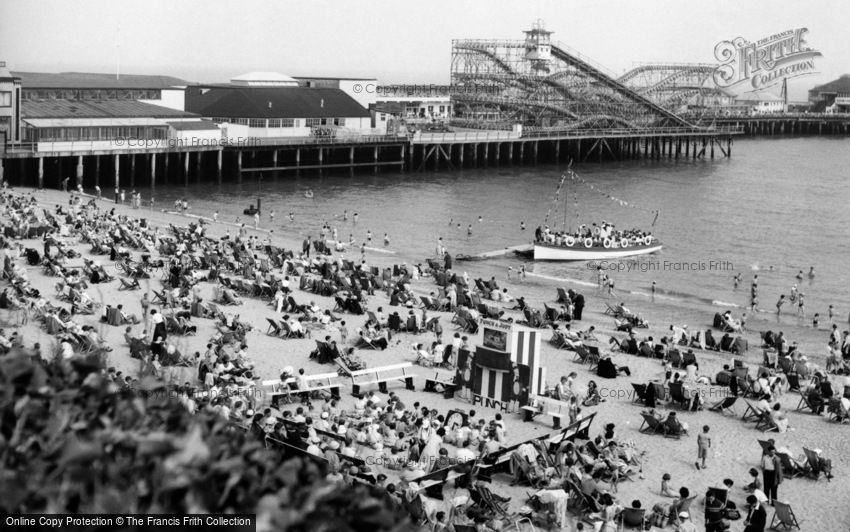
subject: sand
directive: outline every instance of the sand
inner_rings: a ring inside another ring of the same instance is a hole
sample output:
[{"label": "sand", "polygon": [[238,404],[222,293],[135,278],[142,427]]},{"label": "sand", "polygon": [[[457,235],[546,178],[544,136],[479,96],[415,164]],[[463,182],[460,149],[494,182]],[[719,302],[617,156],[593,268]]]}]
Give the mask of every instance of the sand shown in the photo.
[{"label": "sand", "polygon": [[[746,495],[742,489],[749,468],[757,466],[761,453],[757,440],[771,438],[800,455],[803,447],[820,448],[833,462],[835,478],[831,480],[787,479],[779,488],[779,499],[790,502],[804,531],[844,531],[850,518],[847,502],[850,491],[850,426],[831,423],[823,416],[794,412],[800,396],[790,391],[779,399],[789,416],[791,430],[784,434],[764,434],[740,419],[744,409],[740,400],[734,417],[707,411],[678,413],[691,427],[690,435],[678,440],[639,433],[641,405],[632,403],[630,382],[644,383],[663,374],[661,362],[617,354],[614,362],[631,367],[632,376],[609,381],[601,380],[574,361],[572,352],[558,351],[543,341],[543,352],[548,384],[554,384],[559,376],[578,371],[580,381],[598,380],[609,398],[598,406],[584,410],[598,413],[590,434],[600,434],[605,423],[615,423],[619,438],[634,441],[646,454],[643,477],[621,483],[616,497],[625,505],[638,498],[647,508],[664,499],[658,495],[662,473],[671,473],[674,487],[685,486],[698,497],[692,506],[692,518],[702,530],[704,490],[730,477],[736,483],[730,496],[742,509]],[[249,353],[262,379],[276,379],[284,366],[303,367],[309,375],[333,370],[309,360],[307,355],[315,346],[313,339],[285,340],[266,336],[266,318],[275,314],[266,301],[245,297],[240,307],[223,307],[226,313],[237,313],[256,327],[248,336]],[[639,296],[617,296],[651,323],[650,329],[639,329],[638,335],[664,336],[670,323],[689,323],[693,327],[710,327],[713,311]],[[124,328],[100,324],[98,315],[76,317],[81,323],[95,325],[113,347],[109,364],[126,373],[134,374],[139,370],[123,340]],[[402,334],[384,351],[357,351],[371,368],[412,359],[411,343],[434,340],[433,334]],[[603,313],[606,299],[593,288],[573,286],[585,294],[586,302],[581,328],[596,325],[602,352],[607,352],[607,339],[612,333],[613,321]],[[781,327],[788,338],[800,342],[801,350],[822,363],[827,333],[784,321]],[[129,311],[140,315],[140,291],[119,291],[117,282],[90,286],[88,292],[97,300],[123,305]],[[443,413],[454,408],[470,410],[471,405],[460,399],[444,400],[442,396],[390,385],[410,407],[416,400]],[[548,417],[524,424],[518,414],[507,414],[506,419],[509,444],[552,431]],[[546,288],[547,300],[529,299],[534,308],[556,300],[555,282],[531,276],[525,281],[506,282],[515,296],[534,288]],[[211,320],[195,318],[198,335],[181,339],[176,343],[183,353],[203,352],[214,329]],[[146,218],[156,225],[187,225],[192,219],[183,216],[118,205],[118,212]],[[697,429],[709,425],[712,444],[707,470],[695,469]],[[729,354],[697,351],[701,373],[712,376],[732,359]],[[492,491],[512,497],[512,509],[519,509],[532,489],[526,486],[511,487],[498,476]],[[41,267],[26,267],[33,285],[56,304],[54,279],[41,274]],[[45,348],[53,341],[36,322],[19,327],[27,346],[39,341]],[[747,332],[750,348],[745,359],[754,370],[762,356],[757,332]],[[43,207],[67,203],[67,195],[57,191],[41,191],[34,194]],[[323,308],[333,308],[333,299],[295,290],[298,303],[314,301]],[[767,313],[749,320],[750,331],[778,328],[773,318]],[[300,249],[301,236],[276,233],[272,237],[275,245]],[[395,261],[391,253],[367,252],[369,265],[389,265]],[[378,293],[368,301],[368,309],[392,310],[385,295]],[[220,223],[211,225],[207,235],[236,234],[236,227]],[[436,288],[430,277],[414,282],[414,291],[424,295]],[[350,338],[367,317],[345,314]],[[456,332],[449,313],[439,313],[446,338]],[[194,381],[195,369],[176,369],[173,377],[179,381]],[[74,238],[65,240],[87,257],[89,248]],[[723,395],[719,388],[704,388],[710,402]],[[344,387],[342,408],[352,408],[354,399]],[[212,298],[212,284],[200,283],[201,296]],[[477,415],[490,419],[496,412],[476,405]],[[478,277],[476,262],[462,265],[472,278]],[[415,383],[419,391],[425,385],[422,377],[432,370],[422,368]],[[158,278],[142,282],[142,288],[160,289]],[[41,250],[41,241],[23,241],[23,245]],[[743,530],[743,519],[732,523],[732,531]],[[70,267],[82,265],[82,258],[68,261]],[[102,201],[103,208],[113,208],[112,202]],[[768,507],[768,521],[774,512]],[[109,258],[98,257],[105,265]]]}]

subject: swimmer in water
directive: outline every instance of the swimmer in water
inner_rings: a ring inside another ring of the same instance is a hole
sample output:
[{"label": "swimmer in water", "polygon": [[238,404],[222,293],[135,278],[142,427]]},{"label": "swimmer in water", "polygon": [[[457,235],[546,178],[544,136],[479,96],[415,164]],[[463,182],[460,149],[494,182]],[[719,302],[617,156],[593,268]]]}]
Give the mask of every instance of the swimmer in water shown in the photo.
[{"label": "swimmer in water", "polygon": [[453,224],[453,218],[451,218],[448,224],[451,227]]},{"label": "swimmer in water", "polygon": [[343,216],[343,220],[346,221],[348,220],[348,214],[347,210],[344,210]]},{"label": "swimmer in water", "polygon": [[521,221],[520,225],[520,229],[524,231],[526,228],[524,221]]},{"label": "swimmer in water", "polygon": [[472,234],[472,226],[471,223],[468,227],[467,232],[468,236],[471,236]]},{"label": "swimmer in water", "polygon": [[480,224],[483,220],[483,217],[481,216],[478,217],[478,221]]},{"label": "swimmer in water", "polygon": [[808,277],[809,279],[813,279],[815,277],[814,268],[812,265],[808,273]]},{"label": "swimmer in water", "polygon": [[796,279],[801,280],[803,279],[803,271],[801,270],[797,273]]},{"label": "swimmer in water", "polygon": [[292,212],[290,212],[289,215],[289,219],[290,221],[294,221],[294,216]]},{"label": "swimmer in water", "polygon": [[458,230],[459,229],[461,228],[461,224],[459,222],[457,225]]},{"label": "swimmer in water", "polygon": [[274,222],[275,214],[274,210],[273,212],[272,210],[270,213],[270,218],[271,222]]},{"label": "swimmer in water", "polygon": [[384,236],[384,245],[387,246],[389,245],[390,241],[390,240],[387,233],[385,233]]},{"label": "swimmer in water", "polygon": [[358,213],[355,212],[353,215],[353,223],[356,224],[358,220]]}]

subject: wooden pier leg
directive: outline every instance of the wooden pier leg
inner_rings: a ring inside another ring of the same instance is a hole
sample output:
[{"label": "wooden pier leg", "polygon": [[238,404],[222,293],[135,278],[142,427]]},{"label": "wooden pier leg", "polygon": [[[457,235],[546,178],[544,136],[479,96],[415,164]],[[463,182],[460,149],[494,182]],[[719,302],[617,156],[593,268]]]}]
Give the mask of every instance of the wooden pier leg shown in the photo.
[{"label": "wooden pier leg", "polygon": [[495,164],[498,168],[500,161],[501,143],[496,143],[495,146],[496,149],[495,154]]},{"label": "wooden pier leg", "polygon": [[135,187],[135,154],[130,154],[130,186],[133,190]]},{"label": "wooden pier leg", "polygon": [[243,170],[242,159],[243,153],[241,150],[237,152],[237,178],[239,183],[241,183],[242,177],[242,168]]},{"label": "wooden pier leg", "polygon": [[731,158],[731,137],[727,138],[727,157],[730,158]]},{"label": "wooden pier leg", "polygon": [[[170,157],[168,152],[164,152],[164,183],[168,184],[169,172],[169,161]],[[240,168],[241,170],[241,166],[240,164]]]},{"label": "wooden pier leg", "polygon": [[711,159],[714,159],[714,154],[715,156],[714,150],[715,140],[713,137],[711,140],[710,155]]},{"label": "wooden pier leg", "polygon": [[95,155],[95,178],[94,182],[95,186],[99,186],[100,166],[100,157],[99,155]]},{"label": "wooden pier leg", "polygon": [[373,174],[377,174],[378,168],[378,162],[379,152],[377,143],[374,147],[373,152],[373,159],[374,165],[373,170]]},{"label": "wooden pier leg", "polygon": [[44,157],[38,157],[38,189],[40,190],[44,188]]},{"label": "wooden pier leg", "polygon": [[[84,186],[84,165],[83,156],[78,156],[77,161],[76,169],[76,173],[77,181],[79,184]],[[0,180],[2,180],[3,171],[2,168],[2,160],[0,160]]]},{"label": "wooden pier leg", "polygon": [[155,189],[156,179],[156,153],[150,153],[150,186],[152,190]]},{"label": "wooden pier leg", "polygon": [[478,166],[478,143],[474,143],[473,146],[473,165],[476,169]]},{"label": "wooden pier leg", "polygon": [[555,144],[555,164],[560,163],[560,141],[556,139]]},{"label": "wooden pier leg", "polygon": [[524,163],[524,148],[526,143],[521,141],[520,144],[519,162],[522,164]]},{"label": "wooden pier leg", "polygon": [[534,164],[537,165],[538,161],[538,159],[539,141],[534,141],[533,150]]},{"label": "wooden pier leg", "polygon": [[318,172],[321,177],[323,174],[323,169],[322,167],[324,163],[324,152],[323,148],[319,147],[318,152]]},{"label": "wooden pier leg", "polygon": [[116,190],[120,190],[120,155],[115,153],[114,158],[114,186]]},{"label": "wooden pier leg", "polygon": [[190,158],[191,152],[186,151],[184,156],[183,173],[183,177],[184,187],[188,187],[189,172]]},{"label": "wooden pier leg", "polygon": [[484,145],[483,166],[487,167],[489,160],[489,142],[485,142]]},{"label": "wooden pier leg", "polygon": [[223,154],[223,149],[219,148],[217,152],[217,183],[221,186],[222,178]]},{"label": "wooden pier leg", "polygon": [[508,146],[508,161],[509,165],[513,165],[513,147],[514,143],[509,141]]},{"label": "wooden pier leg", "polygon": [[464,154],[465,144],[462,143],[458,145],[459,147],[459,166],[462,170],[463,167],[464,161]]},{"label": "wooden pier leg", "polygon": [[300,176],[300,159],[301,151],[300,147],[296,149],[295,159],[296,167],[296,176]]}]

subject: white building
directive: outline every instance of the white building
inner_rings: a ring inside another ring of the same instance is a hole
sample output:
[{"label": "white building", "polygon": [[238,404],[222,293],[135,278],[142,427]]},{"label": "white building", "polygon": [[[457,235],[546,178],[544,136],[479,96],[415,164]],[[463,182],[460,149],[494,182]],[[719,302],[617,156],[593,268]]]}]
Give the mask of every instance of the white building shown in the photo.
[{"label": "white building", "polygon": [[751,114],[759,114],[778,113],[784,111],[784,99],[766,91],[754,91],[741,94],[736,99],[737,106],[745,106]]},{"label": "white building", "polygon": [[247,87],[296,87],[299,85],[298,80],[280,73],[274,72],[251,72],[230,79],[232,85]]}]

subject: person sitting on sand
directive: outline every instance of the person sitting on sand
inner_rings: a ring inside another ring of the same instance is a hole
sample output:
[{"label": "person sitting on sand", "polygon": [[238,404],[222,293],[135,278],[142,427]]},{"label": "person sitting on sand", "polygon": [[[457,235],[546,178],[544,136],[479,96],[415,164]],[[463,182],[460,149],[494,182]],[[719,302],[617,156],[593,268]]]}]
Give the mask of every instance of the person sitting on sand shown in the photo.
[{"label": "person sitting on sand", "polygon": [[674,434],[672,435],[680,434],[688,432],[688,427],[687,423],[680,421],[676,415],[676,412],[671,411],[668,415],[664,422],[664,430],[666,434]]}]

